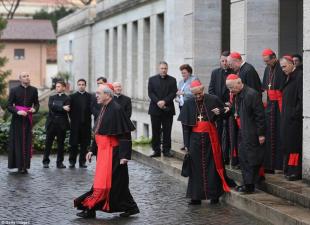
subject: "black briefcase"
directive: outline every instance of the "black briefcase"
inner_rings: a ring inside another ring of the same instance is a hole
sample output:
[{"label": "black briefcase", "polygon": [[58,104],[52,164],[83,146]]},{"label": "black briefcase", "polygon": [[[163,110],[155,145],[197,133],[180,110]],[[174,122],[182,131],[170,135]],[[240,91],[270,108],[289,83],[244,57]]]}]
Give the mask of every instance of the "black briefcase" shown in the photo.
[{"label": "black briefcase", "polygon": [[184,177],[189,177],[191,174],[191,162],[190,164],[191,158],[189,153],[187,153],[184,157],[183,162],[181,174]]}]

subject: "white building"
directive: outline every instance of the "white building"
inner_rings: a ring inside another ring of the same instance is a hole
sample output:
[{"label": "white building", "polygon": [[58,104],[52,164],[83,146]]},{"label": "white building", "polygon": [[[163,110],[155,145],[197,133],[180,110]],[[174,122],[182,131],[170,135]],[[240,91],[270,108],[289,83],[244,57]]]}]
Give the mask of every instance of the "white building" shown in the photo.
[{"label": "white building", "polygon": [[[211,71],[219,65],[219,55],[224,50],[239,51],[247,61],[254,65],[262,77],[264,66],[261,57],[262,49],[270,47],[280,55],[291,53],[302,53],[304,48],[305,92],[305,99],[310,96],[310,89],[306,86],[308,78],[307,72],[310,72],[310,54],[310,2],[301,0],[103,0],[99,0],[96,5],[86,8],[60,20],[58,26],[58,66],[60,71],[69,71],[74,75],[72,80],[73,85],[78,78],[84,78],[88,81],[90,92],[95,90],[97,77],[104,76],[110,81],[119,81],[123,83],[125,94],[132,97],[134,110],[132,119],[137,125],[137,136],[147,136],[151,137],[150,120],[147,112],[149,101],[147,93],[147,84],[149,76],[156,74],[157,64],[161,59],[169,62],[169,74],[180,80],[179,66],[184,63],[188,63],[193,66],[195,75],[199,77],[205,85],[208,85]],[[304,130],[304,177],[310,180],[310,147],[310,136],[307,132],[310,124],[310,109],[305,101],[304,113],[305,117]],[[172,134],[175,141],[179,141],[181,136],[181,125],[175,121]]]}]

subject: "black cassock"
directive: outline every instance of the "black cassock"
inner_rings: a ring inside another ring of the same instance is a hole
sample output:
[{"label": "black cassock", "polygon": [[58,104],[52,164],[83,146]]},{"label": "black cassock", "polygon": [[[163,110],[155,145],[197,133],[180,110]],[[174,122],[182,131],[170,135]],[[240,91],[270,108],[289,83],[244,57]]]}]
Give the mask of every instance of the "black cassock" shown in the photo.
[{"label": "black cassock", "polygon": [[70,112],[69,114],[71,122],[70,137],[69,141],[71,146],[69,159],[70,163],[75,164],[78,151],[78,145],[80,145],[80,153],[79,160],[81,164],[85,163],[85,156],[87,151],[87,147],[90,145],[91,137],[91,110],[92,96],[90,93],[84,92],[85,93],[76,92],[70,96]]},{"label": "black cassock", "polygon": [[[241,132],[240,134],[239,127],[240,129],[239,124],[232,113],[231,117],[229,119],[229,137],[231,153],[231,166],[235,166],[239,165],[239,143]],[[261,81],[257,72],[254,67],[250,64],[246,62],[241,66],[241,67],[238,73],[243,83],[257,91],[261,94],[262,90],[262,86]],[[230,97],[230,102],[233,101],[233,96]],[[233,110],[231,111],[234,111],[234,107]]]},{"label": "black cassock", "polygon": [[32,152],[32,117],[33,116],[29,115],[25,117],[17,115],[18,107],[34,108],[36,112],[39,110],[38,92],[36,88],[31,86],[25,87],[21,85],[10,90],[9,98],[8,103],[8,111],[12,113],[12,119],[10,128],[9,143],[8,164],[8,168],[13,168],[26,169],[30,168],[30,160]]},{"label": "black cassock", "polygon": [[[214,121],[218,118],[211,110],[215,108],[219,108],[223,114],[223,103],[216,96],[205,94],[204,97],[204,102],[198,103],[196,104],[195,98],[191,98],[185,102],[182,108],[178,119],[184,126],[184,134],[186,135],[185,146],[189,149],[191,169],[191,173],[189,177],[187,192],[186,197],[193,199],[191,200],[217,199],[222,195],[224,191],[229,191],[225,169],[223,162],[220,146],[214,158],[215,149],[212,148],[211,138],[216,136],[219,145],[218,135]],[[209,121],[214,128],[214,132],[198,132],[196,129],[201,120],[205,122]]]},{"label": "black cassock", "polygon": [[114,100],[120,105],[125,112],[128,117],[131,118],[132,112],[132,108],[131,99],[127,96],[120,94],[122,95],[116,95],[114,96]]},{"label": "black cassock", "polygon": [[[229,102],[229,91],[226,86],[226,79],[229,74],[233,72],[232,71],[228,69],[219,68],[212,70],[211,78],[208,91],[209,94],[218,96],[222,102],[227,103],[225,102]],[[222,148],[224,160],[225,162],[229,162],[230,155],[229,134],[229,123],[228,119],[224,119],[220,118],[216,121]]]},{"label": "black cassock", "polygon": [[234,98],[233,104],[234,108],[234,112],[233,116],[235,116],[239,122],[239,135],[238,146],[240,166],[243,178],[244,184],[249,185],[253,185],[257,182],[259,169],[263,162],[264,155],[265,149],[265,144],[260,145],[259,140],[259,136],[265,136],[266,129],[265,125],[266,125],[264,109],[260,94],[256,91],[248,86],[244,85],[244,87],[240,93]]},{"label": "black cassock", "polygon": [[238,73],[243,83],[259,92],[260,94],[262,91],[262,86],[261,81],[257,72],[254,67],[250,64],[246,62],[241,66],[241,67]]},{"label": "black cassock", "polygon": [[267,104],[265,109],[266,119],[266,149],[264,163],[264,167],[266,171],[272,172],[276,169],[277,170],[283,170],[283,153],[281,148],[280,135],[280,121],[281,117],[280,112],[282,105],[282,94],[281,90],[286,81],[286,77],[281,68],[278,60],[274,67],[267,66],[264,71],[263,86],[263,90],[266,91],[267,97]]},{"label": "black cassock", "polygon": [[[120,165],[120,159],[131,159],[131,145],[130,134],[135,128],[119,104],[113,100],[105,107],[104,105],[98,117],[95,127],[96,139],[98,147],[97,155],[96,168],[94,183],[90,191],[87,192],[74,200],[74,206],[82,210],[86,209],[99,210],[112,213],[113,212],[123,212],[137,209],[138,207],[131,194],[129,188],[128,164]],[[111,155],[109,156],[105,154],[111,150]],[[111,187],[107,186],[108,183],[111,183]],[[102,185],[103,178],[105,185]],[[111,173],[107,172],[111,168]]]},{"label": "black cassock", "polygon": [[285,157],[284,173],[287,175],[301,175],[302,146],[303,122],[303,99],[302,101],[303,93],[303,74],[302,70],[296,69],[289,77],[282,90],[283,91],[281,119],[281,134],[282,146]]}]

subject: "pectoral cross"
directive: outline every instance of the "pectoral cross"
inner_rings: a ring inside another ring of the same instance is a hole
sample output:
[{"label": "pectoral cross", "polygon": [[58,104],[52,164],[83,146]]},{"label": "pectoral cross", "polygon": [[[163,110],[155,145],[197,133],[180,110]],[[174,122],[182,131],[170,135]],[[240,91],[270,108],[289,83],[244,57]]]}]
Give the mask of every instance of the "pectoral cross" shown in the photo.
[{"label": "pectoral cross", "polygon": [[269,90],[270,90],[272,85],[271,84],[270,82],[268,85]]},{"label": "pectoral cross", "polygon": [[198,118],[200,122],[202,121],[203,117],[200,113],[198,117]]}]

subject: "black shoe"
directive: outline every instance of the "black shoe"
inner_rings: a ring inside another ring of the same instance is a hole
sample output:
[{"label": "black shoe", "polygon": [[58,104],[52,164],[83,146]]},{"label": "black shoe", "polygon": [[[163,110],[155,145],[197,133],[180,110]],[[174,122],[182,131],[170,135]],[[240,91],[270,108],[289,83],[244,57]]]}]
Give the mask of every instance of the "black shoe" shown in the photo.
[{"label": "black shoe", "polygon": [[58,164],[57,167],[59,169],[63,169],[67,167],[62,163],[60,164]]},{"label": "black shoe", "polygon": [[212,199],[210,200],[210,204],[214,205],[219,203],[219,199],[218,198],[216,199]]},{"label": "black shoe", "polygon": [[82,168],[86,168],[88,167],[84,164],[86,163],[82,164],[80,164],[79,167]]},{"label": "black shoe", "polygon": [[75,164],[71,163],[70,162],[69,168],[73,169],[74,167],[75,169]]},{"label": "black shoe", "polygon": [[179,150],[185,151],[186,149],[187,148],[183,147]]},{"label": "black shoe", "polygon": [[78,217],[87,218],[95,218],[96,216],[96,211],[92,210],[85,210],[76,214]]},{"label": "black shoe", "polygon": [[149,156],[151,157],[161,157],[161,153],[154,152],[154,153]]},{"label": "black shoe", "polygon": [[125,212],[120,214],[120,217],[128,217],[132,215],[134,215],[140,213],[139,209],[138,208],[134,208],[136,209],[125,211]]},{"label": "black shoe", "polygon": [[43,168],[49,168],[49,164],[47,163],[43,163]]},{"label": "black shoe", "polygon": [[264,169],[264,172],[268,174],[275,174],[275,171],[271,169]]},{"label": "black shoe", "polygon": [[173,157],[173,154],[169,153],[171,152],[167,152],[162,154],[166,157]]},{"label": "black shoe", "polygon": [[201,205],[201,200],[190,200],[192,201],[188,202],[188,205]]},{"label": "black shoe", "polygon": [[286,175],[285,178],[289,181],[294,181],[302,179],[301,176],[302,175]]},{"label": "black shoe", "polygon": [[254,187],[251,186],[251,187],[248,185],[240,185],[242,186],[237,186],[235,189],[237,192],[245,194],[250,194],[254,193],[254,189],[255,191]]}]

